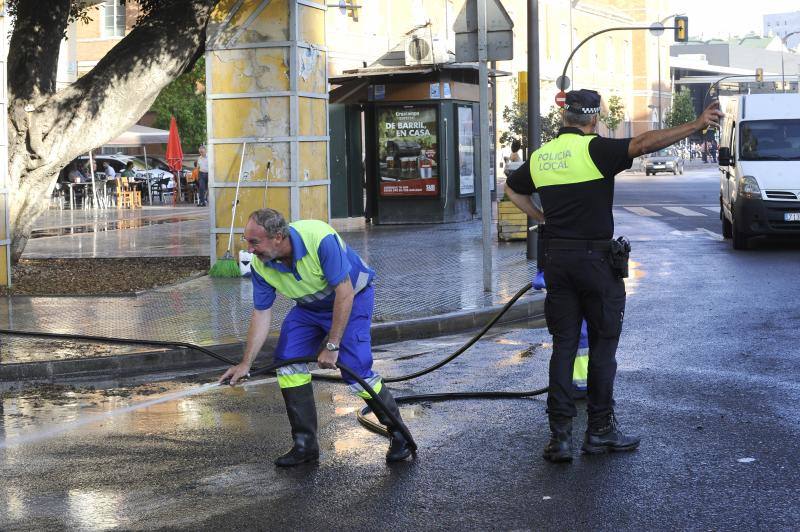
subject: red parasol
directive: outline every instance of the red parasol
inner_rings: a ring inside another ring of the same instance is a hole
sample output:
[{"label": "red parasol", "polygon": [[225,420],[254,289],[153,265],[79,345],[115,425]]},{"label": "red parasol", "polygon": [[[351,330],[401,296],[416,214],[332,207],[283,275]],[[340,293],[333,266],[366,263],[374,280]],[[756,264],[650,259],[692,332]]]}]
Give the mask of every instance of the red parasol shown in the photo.
[{"label": "red parasol", "polygon": [[173,115],[171,118],[166,153],[166,158],[167,164],[173,171],[175,175],[177,190],[176,200],[181,194],[181,184],[180,180],[182,169],[182,165],[183,155],[180,138],[175,117]]}]

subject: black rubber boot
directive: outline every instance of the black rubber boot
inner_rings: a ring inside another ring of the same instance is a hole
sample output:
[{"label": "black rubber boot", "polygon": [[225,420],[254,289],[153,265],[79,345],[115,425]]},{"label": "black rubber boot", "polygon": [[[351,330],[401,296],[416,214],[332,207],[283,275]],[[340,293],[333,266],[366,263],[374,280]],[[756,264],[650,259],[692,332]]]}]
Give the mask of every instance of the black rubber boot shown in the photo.
[{"label": "black rubber boot", "polygon": [[587,454],[600,454],[608,452],[619,452],[632,451],[637,449],[640,443],[640,437],[637,435],[625,435],[620,429],[616,418],[613,413],[598,422],[590,422],[589,426],[586,432],[584,442],[582,446],[582,451]]},{"label": "black rubber boot", "polygon": [[317,461],[319,457],[319,448],[316,436],[317,428],[317,418],[312,385],[311,383],[300,386],[281,389],[286,406],[287,414],[292,430],[293,446],[289,451],[275,460],[275,465],[279,467],[290,467],[299,465],[304,463]]},{"label": "black rubber boot", "polygon": [[572,429],[572,420],[568,418],[564,419],[551,419],[550,420],[551,437],[543,452],[543,458],[548,461],[555,463],[560,463],[571,462],[573,458]]},{"label": "black rubber boot", "polygon": [[[390,435],[390,445],[386,455],[386,461],[390,463],[402,461],[406,459],[414,453],[412,447],[399,428],[394,425],[389,417],[388,418],[377,403],[372,399],[365,399],[365,400],[381,424],[385,425]],[[383,386],[378,394],[380,398],[386,406],[395,416],[403,424],[399,409],[393,397],[387,388]]]}]

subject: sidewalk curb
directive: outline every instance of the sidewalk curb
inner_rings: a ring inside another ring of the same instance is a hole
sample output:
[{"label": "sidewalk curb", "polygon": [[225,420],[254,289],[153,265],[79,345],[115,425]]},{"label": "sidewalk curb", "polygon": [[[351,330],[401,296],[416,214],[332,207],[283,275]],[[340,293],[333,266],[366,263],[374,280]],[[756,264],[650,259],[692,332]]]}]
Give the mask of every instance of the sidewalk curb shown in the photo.
[{"label": "sidewalk curb", "polygon": [[[101,379],[116,379],[164,372],[206,369],[221,367],[220,361],[190,349],[178,348],[107,357],[21,363],[0,364],[0,390],[25,384],[91,381]],[[426,317],[373,324],[371,331],[373,346],[408,340],[428,338],[474,330],[481,327],[497,314],[503,305],[471,310],[463,310]],[[497,323],[506,323],[528,319],[542,318],[544,314],[544,293],[535,293],[516,302]],[[243,347],[242,342],[203,346],[230,359],[239,360]],[[271,351],[277,341],[276,337],[270,337],[265,345],[265,351]]]}]

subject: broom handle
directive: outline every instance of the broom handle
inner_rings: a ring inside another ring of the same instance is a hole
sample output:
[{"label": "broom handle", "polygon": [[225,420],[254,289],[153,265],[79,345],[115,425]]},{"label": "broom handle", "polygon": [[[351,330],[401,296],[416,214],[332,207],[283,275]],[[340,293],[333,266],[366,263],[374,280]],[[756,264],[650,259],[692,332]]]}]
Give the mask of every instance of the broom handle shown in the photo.
[{"label": "broom handle", "polygon": [[233,231],[234,227],[236,210],[238,202],[238,196],[244,157],[245,156],[246,142],[247,141],[243,142],[242,155],[240,159],[240,166],[238,175],[234,201],[233,201],[231,225],[229,235],[228,251],[230,251],[232,248]]}]

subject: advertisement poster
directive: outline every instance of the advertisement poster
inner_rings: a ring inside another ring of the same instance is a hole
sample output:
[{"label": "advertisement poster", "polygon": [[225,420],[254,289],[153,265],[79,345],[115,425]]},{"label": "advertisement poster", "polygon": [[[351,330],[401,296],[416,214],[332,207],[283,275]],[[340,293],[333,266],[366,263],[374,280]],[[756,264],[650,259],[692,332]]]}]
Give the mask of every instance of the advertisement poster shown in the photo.
[{"label": "advertisement poster", "polygon": [[475,155],[473,129],[473,111],[472,107],[462,106],[458,106],[458,150],[459,172],[459,194],[462,196],[474,194],[475,190]]},{"label": "advertisement poster", "polygon": [[416,196],[438,196],[440,188],[438,161],[437,124],[437,112],[434,106],[410,106],[378,108],[377,113],[379,177],[379,192],[381,196],[391,197]]}]

